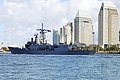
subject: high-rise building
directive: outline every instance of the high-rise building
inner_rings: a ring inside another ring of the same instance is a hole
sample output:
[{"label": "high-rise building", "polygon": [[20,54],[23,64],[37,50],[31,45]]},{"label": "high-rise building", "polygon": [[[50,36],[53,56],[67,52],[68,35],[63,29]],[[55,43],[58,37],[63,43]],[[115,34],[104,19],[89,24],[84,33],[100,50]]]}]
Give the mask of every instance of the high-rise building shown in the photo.
[{"label": "high-rise building", "polygon": [[111,45],[115,45],[119,44],[119,17],[117,9],[114,5],[110,4],[105,4],[103,2],[99,12],[98,17],[98,44],[103,47],[103,48],[108,46]]},{"label": "high-rise building", "polygon": [[60,28],[60,42],[63,43],[68,44],[72,43],[73,36],[72,38],[73,31],[73,27],[71,22],[67,23],[67,24],[62,27],[64,28]]},{"label": "high-rise building", "polygon": [[85,15],[80,17],[79,11],[78,11],[76,16],[74,20],[74,43],[77,45],[82,44],[86,44],[88,46],[91,44],[93,44],[93,31],[92,20],[89,16]]},{"label": "high-rise building", "polygon": [[60,43],[64,43],[64,28],[60,28]]},{"label": "high-rise building", "polygon": [[58,45],[60,42],[60,37],[58,31],[53,29],[53,44],[54,44]]},{"label": "high-rise building", "polygon": [[72,30],[73,32],[72,27],[73,29],[72,23],[67,23],[67,24],[63,26],[64,30],[64,35],[65,43],[69,44],[72,43]]}]

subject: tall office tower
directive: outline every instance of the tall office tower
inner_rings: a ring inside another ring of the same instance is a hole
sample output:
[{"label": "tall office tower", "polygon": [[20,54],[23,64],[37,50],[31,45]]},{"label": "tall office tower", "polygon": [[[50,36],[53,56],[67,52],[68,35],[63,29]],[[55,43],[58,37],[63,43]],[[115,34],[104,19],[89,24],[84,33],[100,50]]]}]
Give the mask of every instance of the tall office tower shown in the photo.
[{"label": "tall office tower", "polygon": [[110,4],[105,4],[103,2],[99,12],[98,17],[98,44],[103,47],[103,48],[108,46],[111,45],[115,45],[119,44],[119,16],[117,10],[115,6]]},{"label": "tall office tower", "polygon": [[60,43],[64,43],[64,29],[62,28],[60,28]]},{"label": "tall office tower", "polygon": [[60,43],[60,39],[58,31],[53,29],[53,44],[59,45],[58,44]]},{"label": "tall office tower", "polygon": [[68,44],[72,43],[73,36],[72,38],[73,31],[73,27],[71,22],[68,23],[61,28],[60,29],[60,42],[63,43]]},{"label": "tall office tower", "polygon": [[91,44],[93,44],[93,37],[92,30],[93,32],[92,20],[89,16],[85,15],[82,15],[80,18],[79,14],[80,16],[79,12],[80,11],[78,11],[76,16],[74,20],[74,42],[76,45],[83,44],[83,43],[87,45],[88,46]]},{"label": "tall office tower", "polygon": [[73,28],[72,23],[67,23],[67,24],[63,26],[64,32],[64,43],[68,44],[72,43],[72,36]]}]

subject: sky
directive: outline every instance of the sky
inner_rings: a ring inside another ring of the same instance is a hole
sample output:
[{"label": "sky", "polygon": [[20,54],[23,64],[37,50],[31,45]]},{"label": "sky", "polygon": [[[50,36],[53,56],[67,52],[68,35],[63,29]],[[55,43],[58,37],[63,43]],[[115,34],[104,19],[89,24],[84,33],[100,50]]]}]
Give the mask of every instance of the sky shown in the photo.
[{"label": "sky", "polygon": [[[77,12],[79,9],[79,13],[84,14],[86,11],[91,16],[95,33],[95,43],[97,43],[98,27],[98,15],[102,2],[105,2],[110,3],[116,5],[118,11],[120,14],[120,4],[119,6],[120,0],[0,0],[0,43],[2,43],[10,45],[15,45],[24,46],[25,43],[31,39],[31,37],[34,37],[34,33],[39,33],[35,30],[41,28],[41,24],[44,23],[44,28],[52,30],[53,29],[59,30],[59,28],[60,28],[68,22],[73,22]],[[48,42],[52,43],[52,33],[47,33],[47,38]]]}]

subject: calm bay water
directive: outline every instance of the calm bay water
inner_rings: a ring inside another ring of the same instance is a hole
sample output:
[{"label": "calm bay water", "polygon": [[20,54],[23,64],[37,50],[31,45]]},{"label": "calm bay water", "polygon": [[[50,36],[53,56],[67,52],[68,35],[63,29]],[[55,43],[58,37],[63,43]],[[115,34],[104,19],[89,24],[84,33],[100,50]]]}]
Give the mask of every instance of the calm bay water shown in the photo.
[{"label": "calm bay water", "polygon": [[90,55],[70,56],[45,56],[37,55],[13,54],[0,54],[0,80],[120,80],[120,55],[114,54],[108,54],[100,55],[102,54]]}]

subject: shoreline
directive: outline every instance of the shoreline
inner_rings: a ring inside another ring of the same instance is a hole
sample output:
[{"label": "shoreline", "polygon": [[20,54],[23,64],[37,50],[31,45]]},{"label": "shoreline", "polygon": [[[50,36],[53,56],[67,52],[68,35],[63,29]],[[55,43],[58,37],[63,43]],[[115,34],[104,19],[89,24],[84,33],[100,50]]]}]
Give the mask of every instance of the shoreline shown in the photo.
[{"label": "shoreline", "polygon": [[0,54],[10,54],[12,52],[8,51],[4,51],[0,52]]},{"label": "shoreline", "polygon": [[120,52],[116,51],[98,51],[100,52],[96,52],[96,54],[120,54]]}]

